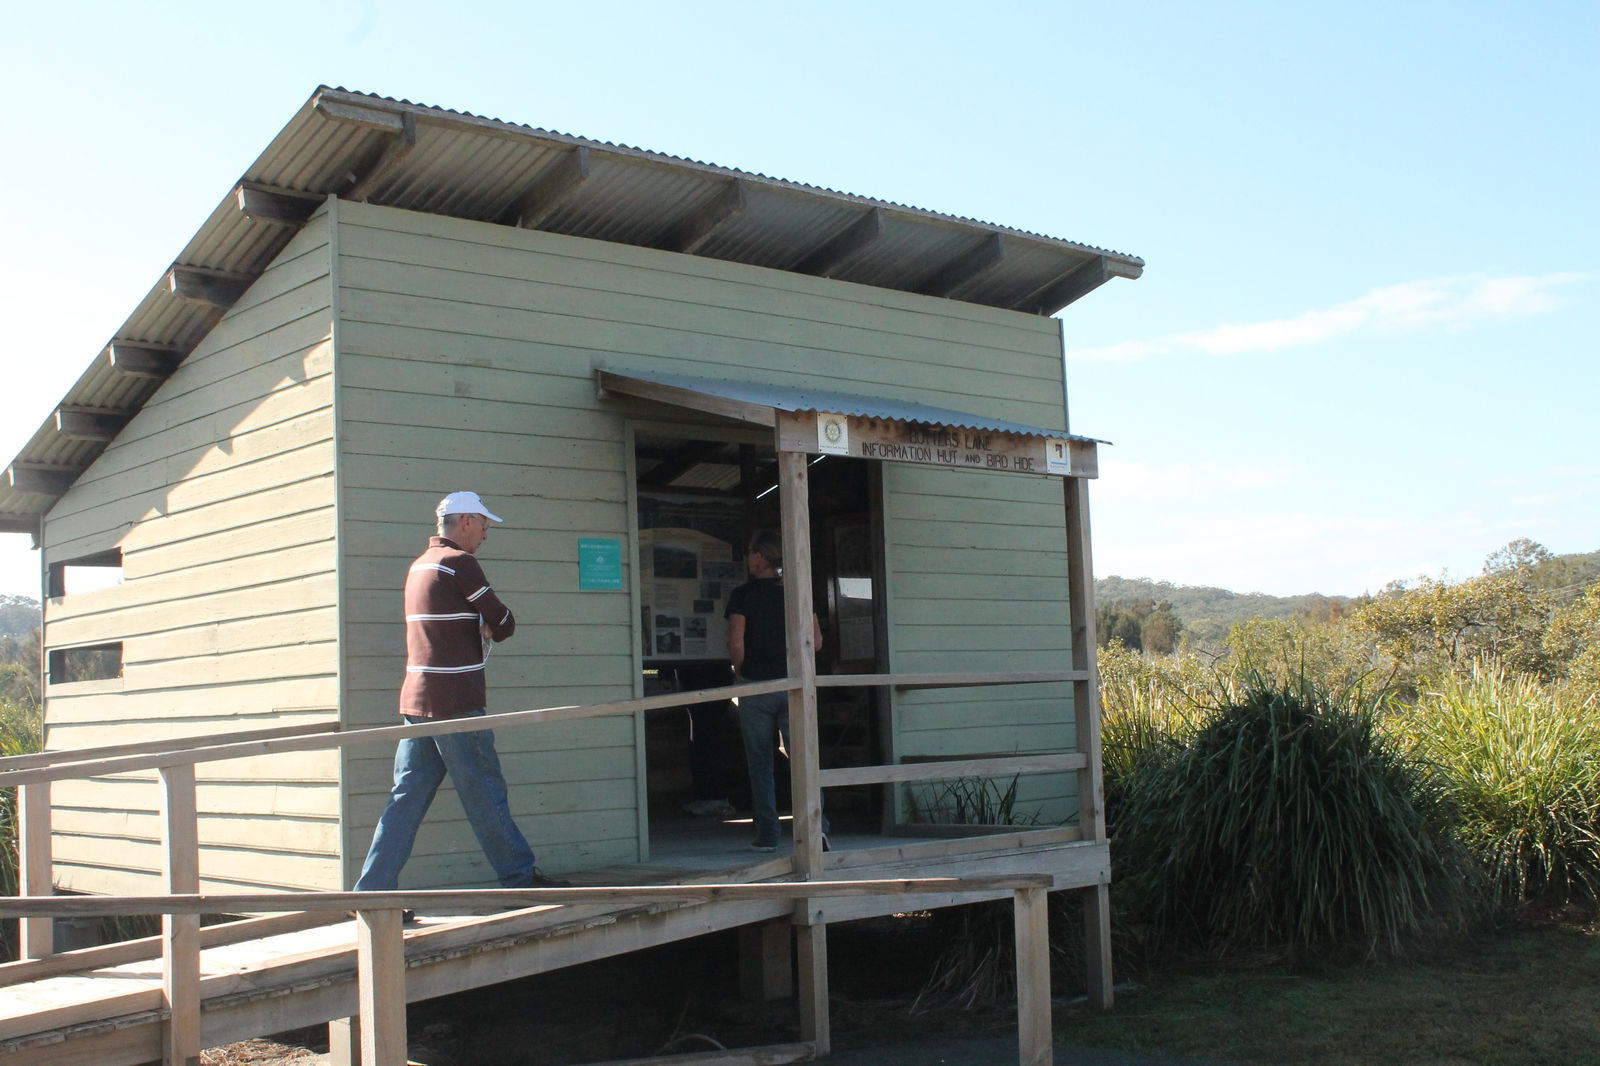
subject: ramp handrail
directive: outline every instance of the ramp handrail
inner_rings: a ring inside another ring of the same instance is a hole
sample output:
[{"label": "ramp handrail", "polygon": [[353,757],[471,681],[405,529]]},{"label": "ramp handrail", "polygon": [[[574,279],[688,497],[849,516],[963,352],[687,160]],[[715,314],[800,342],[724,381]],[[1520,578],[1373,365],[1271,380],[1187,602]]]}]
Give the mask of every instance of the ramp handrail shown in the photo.
[{"label": "ramp handrail", "polygon": [[197,920],[200,914],[264,911],[353,910],[357,921],[357,991],[361,1066],[405,1066],[407,1055],[404,933],[401,911],[405,906],[468,907],[492,904],[507,907],[601,903],[639,905],[672,901],[695,903],[773,899],[795,900],[889,894],[917,895],[1011,891],[1013,896],[1018,996],[1019,1063],[1042,1063],[1051,1061],[1049,954],[1046,894],[1053,880],[1046,874],[644,886],[578,886],[550,889],[498,889],[374,892],[323,892],[0,898],[0,919],[67,915],[158,914],[165,918],[167,958],[180,949],[188,956],[165,971],[164,994],[169,1029],[185,1042],[169,1041],[168,1047],[198,1047],[200,1024],[199,940],[180,946],[174,932],[179,916]]}]

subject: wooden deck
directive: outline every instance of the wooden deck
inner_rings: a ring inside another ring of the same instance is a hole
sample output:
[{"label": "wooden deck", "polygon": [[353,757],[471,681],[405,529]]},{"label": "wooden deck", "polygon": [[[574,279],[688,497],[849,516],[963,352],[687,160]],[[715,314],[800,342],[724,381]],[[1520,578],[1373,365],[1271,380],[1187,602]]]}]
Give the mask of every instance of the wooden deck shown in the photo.
[{"label": "wooden deck", "polygon": [[[404,930],[405,999],[414,1002],[739,926],[781,919],[811,925],[1011,895],[1000,890],[966,895],[883,895],[808,899],[801,919],[793,899],[724,900],[627,905],[592,903],[530,907],[491,913],[422,914]],[[162,1059],[163,1018],[160,937],[144,943],[151,957],[112,965],[90,966],[14,984],[30,967],[60,967],[93,960],[98,949],[0,967],[0,979],[10,984],[0,1006],[0,1058],[9,1066],[133,1066]],[[357,922],[294,914],[262,919],[261,926],[304,926],[204,948],[200,958],[202,1044],[208,1046],[352,1017],[358,1013]],[[1106,884],[1110,869],[1106,845],[1075,840],[1076,831],[1061,829],[938,841],[932,858],[927,837],[839,836],[823,858],[826,881],[1016,873],[1050,874],[1054,890]],[[575,886],[745,884],[792,879],[792,862],[783,850],[766,857],[748,850],[749,825],[701,819],[659,833],[651,862],[592,870],[573,875]],[[207,927],[207,937],[221,937],[226,927]]]}]

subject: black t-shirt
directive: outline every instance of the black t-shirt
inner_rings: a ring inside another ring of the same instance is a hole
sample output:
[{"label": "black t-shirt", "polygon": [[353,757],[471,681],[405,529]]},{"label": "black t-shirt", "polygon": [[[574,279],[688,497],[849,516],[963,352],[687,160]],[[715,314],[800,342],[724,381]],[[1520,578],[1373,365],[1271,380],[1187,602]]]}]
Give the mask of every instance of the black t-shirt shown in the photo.
[{"label": "black t-shirt", "polygon": [[783,678],[788,674],[786,648],[783,586],[779,578],[753,578],[731,592],[724,616],[742,615],[745,619],[745,658],[740,674],[744,679],[753,681]]}]

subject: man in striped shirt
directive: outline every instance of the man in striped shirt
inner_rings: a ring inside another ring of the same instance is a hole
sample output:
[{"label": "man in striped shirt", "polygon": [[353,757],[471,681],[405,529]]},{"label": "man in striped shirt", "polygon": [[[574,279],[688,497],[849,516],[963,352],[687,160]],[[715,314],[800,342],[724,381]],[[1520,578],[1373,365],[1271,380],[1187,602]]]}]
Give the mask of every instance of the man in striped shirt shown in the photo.
[{"label": "man in striped shirt", "polygon": [[[486,711],[485,667],[492,644],[510,638],[516,626],[512,612],[495,594],[474,554],[488,537],[490,521],[500,522],[475,492],[453,492],[436,507],[437,534],[408,570],[404,594],[407,653],[406,675],[399,698],[399,711],[408,724],[485,715]],[[473,831],[502,886],[510,888],[566,885],[539,872],[534,854],[512,818],[492,732],[483,730],[402,739],[396,749],[393,788],[376,829],[355,891],[394,890],[433,797],[448,771]]]}]

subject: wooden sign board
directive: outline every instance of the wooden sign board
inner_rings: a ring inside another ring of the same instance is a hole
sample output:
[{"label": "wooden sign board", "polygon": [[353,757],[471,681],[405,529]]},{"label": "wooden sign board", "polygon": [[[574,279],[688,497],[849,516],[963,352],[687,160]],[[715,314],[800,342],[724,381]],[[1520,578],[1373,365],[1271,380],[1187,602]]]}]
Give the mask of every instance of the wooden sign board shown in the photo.
[{"label": "wooden sign board", "polygon": [[1098,476],[1096,442],[1039,436],[828,413],[777,411],[778,448],[783,451],[846,455],[857,458],[1014,473],[1093,478]]}]

